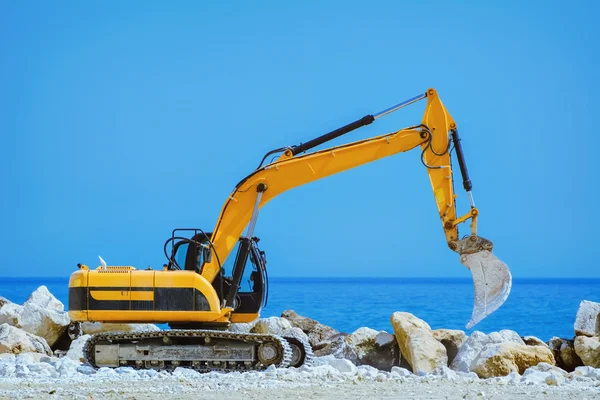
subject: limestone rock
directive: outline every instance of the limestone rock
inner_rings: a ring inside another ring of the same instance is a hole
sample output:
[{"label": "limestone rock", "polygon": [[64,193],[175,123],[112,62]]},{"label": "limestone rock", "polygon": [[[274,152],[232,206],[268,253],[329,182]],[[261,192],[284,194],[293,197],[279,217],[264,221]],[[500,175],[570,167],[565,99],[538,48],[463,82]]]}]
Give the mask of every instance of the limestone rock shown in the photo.
[{"label": "limestone rock", "polygon": [[577,367],[574,371],[570,373],[570,376],[576,379],[579,378],[588,378],[600,380],[600,368],[595,368],[588,366],[579,366],[581,367]]},{"label": "limestone rock", "polygon": [[343,358],[351,361],[354,365],[359,366],[367,365],[381,370],[390,371],[392,367],[399,365],[400,353],[394,337],[384,331],[377,331],[370,328],[363,327],[348,335],[344,333],[336,335],[330,338],[325,346],[321,347],[314,351],[316,356],[321,357],[332,355],[336,358]]},{"label": "limestone rock", "polygon": [[552,337],[548,342],[549,348],[553,351],[557,366],[568,372],[572,372],[578,367],[583,365],[580,357],[575,353],[574,342],[575,341],[556,337]]},{"label": "limestone rock", "polygon": [[434,337],[430,326],[424,321],[407,312],[394,312],[390,318],[401,354],[405,357],[411,367],[413,373],[418,374],[429,374],[439,369],[448,365],[448,359],[445,347],[438,341]]},{"label": "limestone rock", "polygon": [[254,326],[251,330],[251,332],[256,333],[267,333],[280,335],[284,332],[292,330],[292,325],[287,319],[279,317],[269,317],[267,318],[263,318],[256,322]]},{"label": "limestone rock", "polygon": [[81,333],[84,335],[92,335],[97,333],[108,332],[122,332],[145,331],[158,331],[161,329],[159,327],[153,324],[134,324],[112,323],[88,322],[83,322],[81,325]]},{"label": "limestone rock", "polygon": [[348,335],[345,339],[346,344],[356,355],[357,362],[356,365],[366,365],[371,366],[380,370],[390,371],[392,367],[398,365],[399,359],[399,350],[395,340],[389,340],[395,338],[391,335],[384,331],[379,332],[369,328],[363,327]]},{"label": "limestone rock", "polygon": [[79,362],[84,362],[84,358],[83,349],[86,343],[92,335],[82,335],[76,339],[72,342],[70,347],[66,354],[66,357]]},{"label": "limestone rock", "polygon": [[523,336],[525,337],[521,337],[524,342],[526,345],[535,346],[544,346],[548,347],[548,345],[540,339],[534,336]]},{"label": "limestone rock", "polygon": [[58,300],[55,296],[50,293],[46,286],[42,285],[35,290],[23,304],[25,307],[29,304],[35,304],[43,308],[50,309],[56,311],[64,311],[64,306],[62,302]]},{"label": "limestone rock", "polygon": [[591,337],[596,336],[600,336],[600,327],[598,321],[600,317],[600,303],[583,300],[580,305],[576,315],[576,320],[574,325],[575,335],[580,336],[587,336]]},{"label": "limestone rock", "polygon": [[51,348],[66,331],[70,321],[68,313],[64,311],[64,306],[49,292],[45,286],[40,286],[37,290],[33,292],[22,306],[13,303],[5,299],[0,306],[0,324],[5,323],[37,336],[44,338]]},{"label": "limestone rock", "polygon": [[322,343],[331,337],[340,333],[340,332],[315,320],[302,316],[291,310],[285,310],[281,315],[281,317],[286,319],[295,327],[299,328],[308,336],[309,342],[313,348],[317,348],[318,344]]},{"label": "limestone rock", "polygon": [[579,336],[574,339],[574,346],[576,354],[580,357],[582,361],[584,366],[589,366],[595,368],[600,368],[600,337],[595,337]]},{"label": "limestone rock", "polygon": [[448,360],[448,365],[450,365],[454,359],[457,354],[459,349],[466,339],[467,337],[464,331],[460,330],[438,329],[433,331],[434,338],[443,344],[446,349]]},{"label": "limestone rock", "polygon": [[29,333],[5,323],[0,325],[0,353],[7,353],[18,354],[26,352],[35,352],[48,355],[52,355],[51,350],[46,341],[42,338]]},{"label": "limestone rock", "polygon": [[527,368],[537,365],[543,362],[553,365],[555,364],[553,353],[547,346],[528,346],[523,344],[507,343],[501,343],[497,344],[493,343],[485,346],[471,365],[472,370],[481,378],[485,378],[505,376],[513,372],[523,374]]},{"label": "limestone rock", "polygon": [[557,367],[544,362],[526,369],[521,379],[521,382],[527,384],[544,384],[556,386],[560,386],[566,382],[568,378],[568,373],[565,371]]},{"label": "limestone rock", "polygon": [[280,317],[267,317],[259,320],[250,330],[251,333],[265,333],[279,335],[284,337],[287,336],[293,336],[298,337],[305,340],[309,340],[307,336],[302,330],[298,328],[293,326],[287,319]]},{"label": "limestone rock", "polygon": [[473,371],[472,366],[473,361],[477,358],[484,347],[489,344],[511,343],[525,345],[524,341],[520,337],[515,331],[509,330],[502,330],[498,332],[493,332],[487,335],[479,331],[475,331],[464,341],[457,354],[450,366],[451,369],[467,373]]}]

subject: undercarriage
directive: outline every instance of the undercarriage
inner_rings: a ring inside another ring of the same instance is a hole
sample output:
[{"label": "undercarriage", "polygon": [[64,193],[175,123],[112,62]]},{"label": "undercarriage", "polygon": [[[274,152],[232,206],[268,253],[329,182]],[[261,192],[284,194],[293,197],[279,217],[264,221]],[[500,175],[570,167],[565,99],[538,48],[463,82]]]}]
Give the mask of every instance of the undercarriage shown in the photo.
[{"label": "undercarriage", "polygon": [[178,367],[190,368],[200,372],[220,371],[224,372],[239,371],[261,371],[274,364],[277,368],[312,366],[313,353],[310,345],[304,338],[294,335],[286,336],[252,333],[237,333],[214,330],[173,330],[138,332],[116,332],[95,334],[86,343],[84,349],[84,357],[89,364],[96,368],[107,367],[111,368],[122,367],[131,367],[137,369],[173,370]]}]

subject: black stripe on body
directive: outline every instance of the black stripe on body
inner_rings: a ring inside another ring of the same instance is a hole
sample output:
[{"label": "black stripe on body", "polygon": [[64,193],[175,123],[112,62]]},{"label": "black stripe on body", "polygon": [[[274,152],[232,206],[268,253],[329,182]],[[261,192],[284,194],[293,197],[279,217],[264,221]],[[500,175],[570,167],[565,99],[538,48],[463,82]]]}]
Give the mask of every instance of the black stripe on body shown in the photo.
[{"label": "black stripe on body", "polygon": [[[130,310],[143,311],[210,311],[210,307],[206,296],[201,292],[194,288],[158,288],[146,287],[142,288],[138,287],[134,288],[120,287],[76,287],[74,288],[69,288],[69,310],[91,310],[95,311],[104,310],[117,310],[126,311]],[[154,291],[154,300],[97,300],[88,294],[91,291]]]}]

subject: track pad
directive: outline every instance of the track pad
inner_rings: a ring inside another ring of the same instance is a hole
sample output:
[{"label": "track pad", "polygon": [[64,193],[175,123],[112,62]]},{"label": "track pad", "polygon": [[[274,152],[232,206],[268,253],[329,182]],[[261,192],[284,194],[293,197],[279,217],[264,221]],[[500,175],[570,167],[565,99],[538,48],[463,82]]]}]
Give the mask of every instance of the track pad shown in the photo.
[{"label": "track pad", "polygon": [[461,263],[471,271],[474,284],[474,306],[471,319],[466,326],[467,329],[471,328],[500,307],[506,300],[510,292],[512,284],[512,278],[509,270],[506,264],[501,261],[488,250],[482,250],[477,252],[469,254],[461,254],[460,259]]}]

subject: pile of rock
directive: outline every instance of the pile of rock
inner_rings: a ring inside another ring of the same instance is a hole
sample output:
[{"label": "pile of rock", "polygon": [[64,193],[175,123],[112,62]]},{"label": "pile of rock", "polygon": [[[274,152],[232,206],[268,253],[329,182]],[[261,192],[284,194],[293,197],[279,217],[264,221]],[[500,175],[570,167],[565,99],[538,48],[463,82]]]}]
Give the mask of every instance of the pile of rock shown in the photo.
[{"label": "pile of rock", "polygon": [[464,331],[442,329],[432,330],[426,322],[409,313],[395,312],[390,319],[394,334],[363,327],[350,334],[341,333],[314,320],[301,316],[290,310],[283,312],[280,318],[271,317],[268,322],[260,322],[255,326],[262,326],[262,332],[282,333],[281,326],[300,328],[305,333],[318,356],[331,356],[348,360],[357,366],[366,365],[385,371],[390,371],[394,368],[401,367],[417,375],[440,374],[448,368],[452,371],[464,373],[474,373],[480,378],[505,377],[514,374],[522,375],[533,367],[536,373],[544,374],[551,381],[558,381],[557,376],[563,377],[584,367],[600,369],[600,304],[584,300],[580,304],[574,328],[576,337],[570,339],[554,337],[547,342],[532,336],[521,337],[515,331],[503,330],[486,334],[475,330],[468,338]]},{"label": "pile of rock", "polygon": [[[6,353],[17,355],[23,353],[35,353],[43,355],[62,355],[74,347],[78,349],[80,354],[83,346],[83,339],[94,333],[105,331],[159,330],[158,326],[151,324],[126,324],[72,323],[63,304],[50,293],[46,286],[39,286],[22,305],[16,304],[3,297],[0,297],[0,355]],[[79,341],[73,342],[74,337],[84,335]],[[79,354],[76,358],[80,358]]]},{"label": "pile of rock", "polygon": [[[342,373],[361,371],[375,376],[425,376],[434,375],[452,379],[460,376],[478,379],[502,378],[509,381],[532,382],[560,385],[567,380],[582,377],[600,377],[600,303],[581,301],[574,327],[575,335],[572,339],[553,337],[547,343],[533,336],[522,337],[510,329],[487,334],[477,331],[468,336],[462,330],[432,329],[426,322],[409,313],[396,311],[390,318],[392,332],[378,331],[364,326],[351,333],[340,332],[317,321],[298,314],[292,310],[286,310],[278,317],[262,318],[252,323],[232,324],[231,331],[300,336],[311,344],[315,354],[315,367],[327,365]],[[62,369],[83,374],[93,373],[91,368],[82,364],[82,349],[90,334],[107,331],[160,330],[157,326],[150,324],[129,324],[71,323],[63,304],[52,295],[45,286],[41,286],[20,306],[0,296],[0,375],[20,376],[28,373],[18,365],[27,365],[26,360],[35,367],[44,360],[54,366],[52,372],[60,375]]]}]

